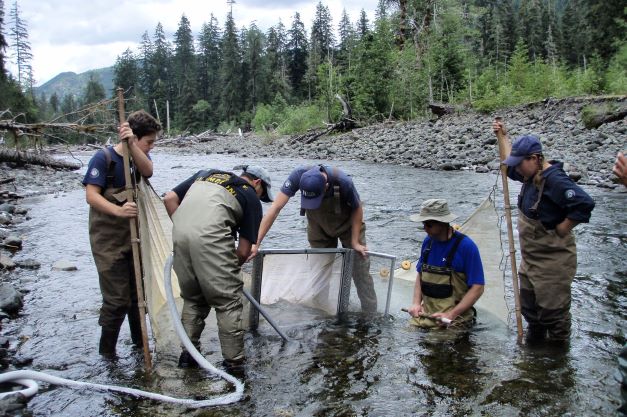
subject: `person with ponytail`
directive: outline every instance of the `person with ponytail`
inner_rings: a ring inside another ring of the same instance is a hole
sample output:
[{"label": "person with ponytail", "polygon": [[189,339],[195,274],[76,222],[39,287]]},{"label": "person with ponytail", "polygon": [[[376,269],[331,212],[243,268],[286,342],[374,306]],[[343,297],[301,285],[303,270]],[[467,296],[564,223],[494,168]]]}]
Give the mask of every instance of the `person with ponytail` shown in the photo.
[{"label": "person with ponytail", "polygon": [[[521,255],[521,264],[518,272],[520,284],[521,312],[528,325],[526,338],[528,343],[546,340],[562,343],[569,341],[571,331],[571,285],[577,269],[577,254],[573,228],[579,224],[589,222],[595,201],[567,175],[561,162],[547,160],[544,155],[542,144],[536,135],[524,135],[514,141],[507,153],[507,157],[502,163],[508,167],[508,178],[523,183],[518,199],[518,227]],[[495,132],[507,134],[503,121],[495,120],[492,127]]]}]

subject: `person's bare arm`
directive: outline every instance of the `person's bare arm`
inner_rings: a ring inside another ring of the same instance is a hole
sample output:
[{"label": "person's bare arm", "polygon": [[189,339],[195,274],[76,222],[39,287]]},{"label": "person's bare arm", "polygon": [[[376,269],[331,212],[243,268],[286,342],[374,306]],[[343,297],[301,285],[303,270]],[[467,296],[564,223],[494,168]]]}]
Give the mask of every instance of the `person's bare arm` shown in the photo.
[{"label": "person's bare arm", "polygon": [[236,254],[238,258],[239,266],[246,262],[249,257],[251,253],[252,245],[250,241],[240,236],[239,238],[238,245],[236,250]]},{"label": "person's bare arm", "polygon": [[164,199],[163,201],[167,212],[170,217],[171,218],[174,213],[179,206],[180,204],[180,200],[177,194],[173,191],[170,191],[165,194]]},{"label": "person's bare arm", "polygon": [[256,256],[258,252],[261,243],[264,238],[272,226],[274,222],[283,208],[288,202],[290,197],[280,191],[276,196],[271,206],[265,214],[262,219],[259,230],[256,244],[252,245],[251,253],[249,257],[250,259]]},{"label": "person's bare arm", "polygon": [[367,256],[366,252],[368,249],[366,245],[362,245],[359,240],[361,232],[361,228],[363,221],[363,204],[360,202],[360,206],[356,209],[352,211],[351,216],[351,243],[352,249],[356,250],[361,256],[365,258]]}]

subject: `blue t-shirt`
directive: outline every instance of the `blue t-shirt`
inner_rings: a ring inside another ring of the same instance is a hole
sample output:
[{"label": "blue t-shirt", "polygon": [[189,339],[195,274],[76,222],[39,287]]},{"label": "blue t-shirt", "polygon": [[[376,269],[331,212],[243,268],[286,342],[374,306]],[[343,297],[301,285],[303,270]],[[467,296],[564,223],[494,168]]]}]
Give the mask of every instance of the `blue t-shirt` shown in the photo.
[{"label": "blue t-shirt", "polygon": [[172,191],[176,193],[180,201],[183,201],[186,193],[196,181],[205,181],[214,183],[222,186],[235,196],[242,209],[243,214],[237,226],[232,232],[235,238],[237,232],[242,237],[254,244],[257,242],[259,227],[263,215],[261,203],[254,189],[250,184],[240,177],[233,173],[217,170],[201,170],[175,187]]},{"label": "blue t-shirt", "polygon": [[[351,178],[345,173],[339,169],[320,165],[321,170],[327,174],[327,184],[329,184],[325,193],[325,198],[333,197],[334,193],[334,186],[339,185],[340,199],[341,204],[346,204],[354,210],[360,206],[361,202],[360,197]],[[305,172],[312,168],[312,166],[303,166],[297,168],[292,171],[282,186],[280,191],[289,197],[293,197],[299,189],[300,179]]]},{"label": "blue t-shirt", "polygon": [[[454,271],[465,274],[468,287],[475,285],[485,285],[485,280],[483,268],[478,248],[474,242],[467,236],[461,240],[454,256],[453,261],[451,266]],[[456,239],[452,238],[444,242],[432,239],[431,237],[427,236],[422,245],[421,254],[416,266],[417,273],[422,271],[423,256],[425,251],[433,241],[428,259],[428,264],[434,266],[442,267],[446,266],[446,257],[449,253]],[[453,237],[461,234],[455,231]]]},{"label": "blue t-shirt", "polygon": [[543,171],[542,177],[546,178],[542,196],[536,212],[531,210],[538,198],[538,190],[531,179],[525,182],[523,177],[514,169],[508,169],[508,176],[513,179],[524,183],[518,199],[518,207],[527,217],[540,221],[547,230],[552,230],[566,218],[579,222],[588,223],[595,205],[594,200],[565,173],[560,162],[551,161],[551,166]]},{"label": "blue t-shirt", "polygon": [[[104,149],[102,149],[96,152],[89,162],[86,173],[82,182],[83,185],[96,185],[103,189],[110,187],[118,188],[126,186],[123,156],[118,154],[113,147],[107,147],[111,160],[110,166],[108,166]],[[111,183],[106,182],[110,169],[113,175]],[[137,175],[131,160],[131,175]]]}]

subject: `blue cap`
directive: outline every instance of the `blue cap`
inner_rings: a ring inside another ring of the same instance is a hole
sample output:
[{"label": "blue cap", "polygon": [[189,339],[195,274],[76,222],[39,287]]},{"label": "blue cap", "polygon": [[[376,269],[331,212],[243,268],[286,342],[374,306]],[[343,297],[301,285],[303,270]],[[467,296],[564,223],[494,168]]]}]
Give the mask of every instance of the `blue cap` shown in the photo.
[{"label": "blue cap", "polygon": [[513,143],[510,156],[503,161],[502,163],[508,166],[514,167],[520,164],[525,157],[535,154],[539,154],[542,153],[542,146],[538,137],[534,135],[526,135],[519,138]]},{"label": "blue cap", "polygon": [[324,197],[326,185],[326,180],[321,172],[320,167],[317,166],[303,173],[300,179],[299,186],[301,193],[301,209],[310,210],[314,210],[319,208]]}]

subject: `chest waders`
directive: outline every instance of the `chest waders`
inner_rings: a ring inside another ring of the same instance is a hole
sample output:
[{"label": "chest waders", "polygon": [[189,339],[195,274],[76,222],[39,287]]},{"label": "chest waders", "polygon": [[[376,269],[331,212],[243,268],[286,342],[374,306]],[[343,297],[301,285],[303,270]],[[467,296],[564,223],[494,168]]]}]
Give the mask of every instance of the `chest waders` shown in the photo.
[{"label": "chest waders", "polygon": [[[518,223],[518,228],[521,252],[521,264],[519,270],[521,305],[521,312],[528,324],[527,336],[529,340],[543,339],[547,332],[549,337],[554,340],[566,340],[570,337],[571,319],[570,309],[571,299],[571,287],[577,266],[577,259],[575,239],[572,233],[563,238],[558,236],[555,230],[547,230],[539,220],[525,216],[519,206]],[[544,185],[544,180],[539,187],[538,199],[530,210],[536,213],[541,198]],[[521,195],[528,185],[524,184]]]},{"label": "chest waders", "polygon": [[[445,266],[433,266],[428,263],[431,247],[426,248],[422,257],[423,261],[422,265],[421,280],[422,303],[424,314],[428,315],[450,311],[459,303],[468,291],[465,274],[453,270],[452,263],[460,243],[466,236],[458,232],[454,236],[455,241],[446,257]],[[439,327],[439,322],[429,317],[421,316],[411,318],[410,323],[419,327],[428,328]],[[455,326],[472,324],[475,316],[475,308],[470,308],[455,319],[451,325]]]},{"label": "chest waders", "polygon": [[[307,221],[307,235],[311,248],[336,248],[338,239],[344,248],[352,248],[351,240],[351,220],[352,208],[346,204],[341,204],[339,186],[334,186],[334,192],[332,197],[323,198],[321,205],[317,210],[306,210]],[[377,312],[377,298],[372,277],[370,273],[370,262],[369,258],[364,259],[359,253],[354,253],[353,270],[353,280],[361,305],[362,312]],[[366,245],[365,225],[362,221],[359,240],[362,245]]]},{"label": "chest waders", "polygon": [[[127,314],[133,344],[138,347],[142,347],[141,327],[135,281],[133,259],[130,238],[130,224],[129,219],[110,215],[102,213],[90,207],[89,214],[89,235],[92,252],[99,277],[99,284],[103,301],[100,311],[98,322],[102,329],[99,352],[106,356],[114,356],[120,328]],[[108,201],[121,207],[126,201],[126,192],[125,187],[112,187],[115,163],[111,161],[110,149],[104,149],[108,171],[106,185],[102,195]]]},{"label": "chest waders", "polygon": [[191,341],[196,347],[200,347],[200,338],[205,326],[205,321],[211,308],[215,308],[222,355],[225,360],[235,362],[244,360],[244,331],[242,323],[243,306],[242,301],[242,292],[243,284],[232,231],[241,221],[243,213],[240,203],[227,189],[220,185],[204,181],[197,181],[191,187],[173,216],[173,243],[174,249],[173,266],[178,278],[182,297],[184,302],[181,314],[181,320],[184,328]]}]

